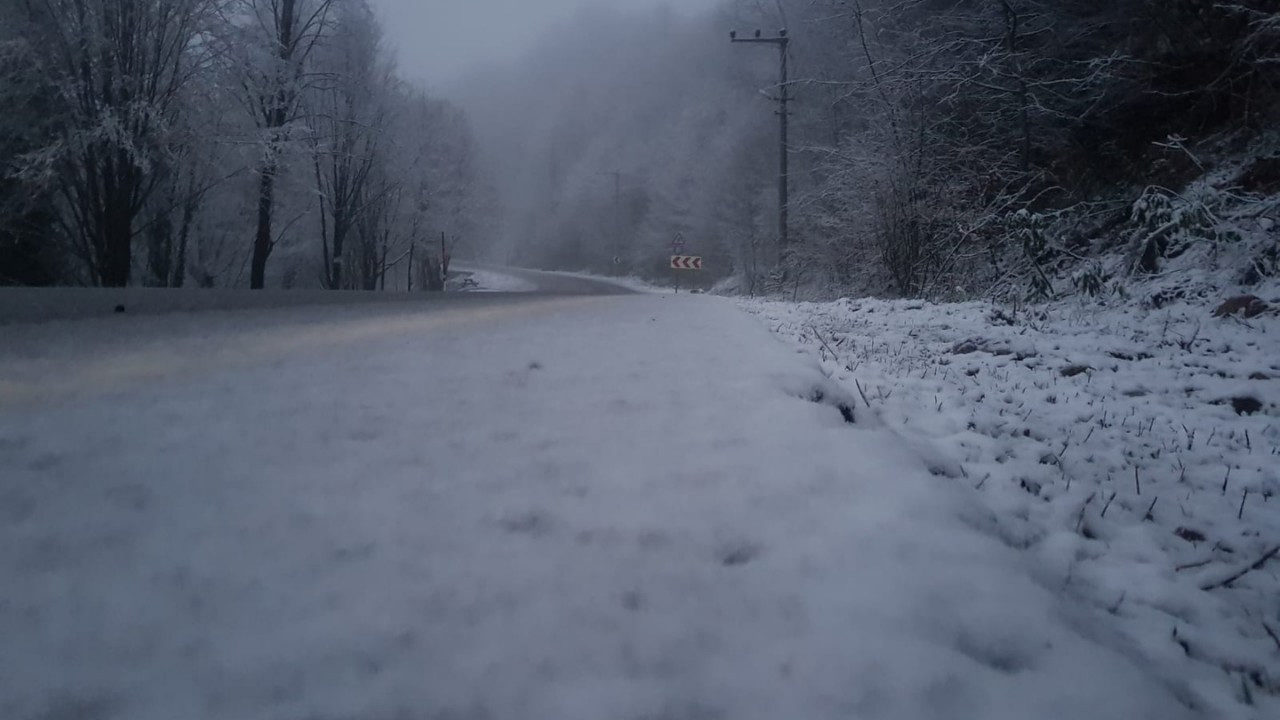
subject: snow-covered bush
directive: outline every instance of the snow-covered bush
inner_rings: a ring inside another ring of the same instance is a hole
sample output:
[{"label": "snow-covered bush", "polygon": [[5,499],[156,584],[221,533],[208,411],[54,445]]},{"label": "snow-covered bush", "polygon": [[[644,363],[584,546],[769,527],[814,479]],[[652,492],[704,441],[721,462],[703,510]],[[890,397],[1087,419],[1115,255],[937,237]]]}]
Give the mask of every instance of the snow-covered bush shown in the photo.
[{"label": "snow-covered bush", "polygon": [[[1072,283],[1076,290],[1089,297],[1097,297],[1106,294],[1108,286],[1111,281],[1111,276],[1100,262],[1094,260],[1076,271],[1072,276]],[[1121,288],[1118,284],[1113,287]]]},{"label": "snow-covered bush", "polygon": [[1027,298],[1049,299],[1054,295],[1052,281],[1044,266],[1049,261],[1050,247],[1049,238],[1050,222],[1044,214],[1031,212],[1024,208],[1010,214],[1005,221],[1010,240],[1017,246],[1027,267],[1026,278]]},{"label": "snow-covered bush", "polygon": [[1133,274],[1153,274],[1159,271],[1163,260],[1177,258],[1198,244],[1207,243],[1212,259],[1216,261],[1218,248],[1224,243],[1239,241],[1240,236],[1223,222],[1215,211],[1222,201],[1220,193],[1207,188],[1187,197],[1161,188],[1149,187],[1134,204],[1131,213],[1130,269]]}]

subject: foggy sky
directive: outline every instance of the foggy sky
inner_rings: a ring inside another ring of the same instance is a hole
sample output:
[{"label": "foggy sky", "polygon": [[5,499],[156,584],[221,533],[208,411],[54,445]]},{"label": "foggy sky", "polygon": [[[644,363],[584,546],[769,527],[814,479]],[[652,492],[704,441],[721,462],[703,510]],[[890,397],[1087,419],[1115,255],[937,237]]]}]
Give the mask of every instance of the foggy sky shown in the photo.
[{"label": "foggy sky", "polygon": [[711,7],[720,0],[370,0],[383,23],[386,43],[398,56],[401,77],[424,82],[431,88],[438,89],[480,65],[516,59],[550,29],[586,5],[641,9],[665,6],[684,11]]}]

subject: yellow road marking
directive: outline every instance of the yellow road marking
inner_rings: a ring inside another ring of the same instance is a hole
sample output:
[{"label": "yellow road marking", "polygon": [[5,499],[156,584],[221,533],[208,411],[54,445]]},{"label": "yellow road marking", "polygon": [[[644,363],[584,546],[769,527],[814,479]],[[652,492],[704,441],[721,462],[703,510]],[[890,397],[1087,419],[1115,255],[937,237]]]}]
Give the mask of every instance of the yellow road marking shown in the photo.
[{"label": "yellow road marking", "polygon": [[95,355],[91,349],[68,358],[0,359],[0,410],[87,395],[93,396],[129,389],[155,380],[204,376],[221,370],[251,367],[319,348],[345,345],[376,338],[434,331],[461,325],[557,311],[601,299],[593,296],[528,301],[515,304],[474,308],[451,308],[422,313],[353,318],[294,326],[286,325],[232,331],[214,336],[183,336],[167,342],[162,338],[148,338],[146,348],[126,347]]}]

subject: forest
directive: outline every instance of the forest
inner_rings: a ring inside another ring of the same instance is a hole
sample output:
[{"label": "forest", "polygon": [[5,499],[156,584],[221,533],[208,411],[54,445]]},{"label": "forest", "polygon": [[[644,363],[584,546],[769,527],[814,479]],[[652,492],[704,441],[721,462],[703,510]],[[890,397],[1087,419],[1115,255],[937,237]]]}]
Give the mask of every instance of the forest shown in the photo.
[{"label": "forest", "polygon": [[[1194,247],[1239,238],[1227,279],[1255,283],[1277,271],[1277,239],[1264,220],[1280,184],[1274,128],[1280,58],[1280,4],[1272,2],[1041,0],[741,0],[688,24],[665,12],[638,19],[599,12],[557,36],[524,75],[477,78],[478,96],[458,95],[474,113],[506,206],[508,249],[517,261],[550,267],[585,266],[604,273],[618,259],[625,271],[663,280],[672,238],[678,234],[707,259],[711,277],[730,292],[823,296],[844,294],[952,299],[990,297],[1045,298],[1064,292],[1123,292],[1131,277],[1160,273],[1164,261]],[[729,30],[774,37],[784,27],[789,33],[790,243],[779,248],[776,218],[778,58],[773,48],[732,45]],[[497,127],[487,124],[503,104],[536,108]]]},{"label": "forest", "polygon": [[[1255,284],[1280,272],[1280,243],[1267,218],[1280,185],[1275,126],[1280,65],[1280,3],[1263,0],[726,0],[710,13],[585,9],[519,61],[470,72],[437,98],[402,80],[365,0],[1,0],[0,93],[8,110],[0,128],[0,283],[42,284],[405,289],[428,286],[448,254],[500,264],[639,276],[663,283],[674,238],[707,260],[703,284],[729,292],[817,297],[845,294],[932,298],[1050,298],[1064,293],[1125,294],[1132,278],[1159,275],[1171,259],[1207,257],[1234,283]],[[788,98],[788,242],[778,232],[778,98]],[[788,37],[789,82],[780,84],[777,49],[730,43],[730,31]]]},{"label": "forest", "polygon": [[370,5],[359,0],[2,0],[0,18],[0,180],[0,283],[20,285],[381,289],[436,285],[442,252],[471,231],[487,198],[475,167],[476,148],[467,119],[458,107],[401,80]]}]

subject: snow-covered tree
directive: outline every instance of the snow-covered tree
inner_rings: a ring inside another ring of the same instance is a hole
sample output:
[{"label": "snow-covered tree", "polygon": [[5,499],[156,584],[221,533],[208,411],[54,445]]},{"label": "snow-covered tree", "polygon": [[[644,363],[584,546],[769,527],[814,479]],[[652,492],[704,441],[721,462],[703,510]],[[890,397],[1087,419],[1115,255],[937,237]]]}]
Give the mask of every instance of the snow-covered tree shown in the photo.
[{"label": "snow-covered tree", "polygon": [[31,64],[23,68],[47,112],[39,142],[11,164],[11,173],[34,193],[46,188],[55,198],[54,213],[58,229],[83,268],[82,281],[117,287],[128,284],[133,273],[135,240],[142,230],[138,221],[161,185],[178,146],[187,89],[212,59],[211,34],[223,4],[218,0],[23,0],[8,7],[21,28],[23,51]]},{"label": "snow-covered tree", "polygon": [[296,139],[293,126],[302,117],[304,93],[319,79],[310,66],[313,54],[329,32],[335,15],[335,0],[238,0],[232,37],[233,67],[239,72],[243,101],[260,132],[261,156],[258,166],[257,217],[252,248],[250,287],[257,289],[265,287],[267,262],[276,243],[274,224],[277,180],[291,142]]},{"label": "snow-covered tree", "polygon": [[329,41],[315,56],[313,72],[317,79],[306,95],[308,133],[320,207],[320,220],[325,286],[339,290],[356,281],[356,276],[344,277],[344,268],[356,260],[348,243],[367,216],[382,210],[384,198],[377,196],[394,191],[383,182],[390,147],[388,138],[394,77],[380,46],[379,29],[370,9],[364,2],[347,2],[337,7]]}]

